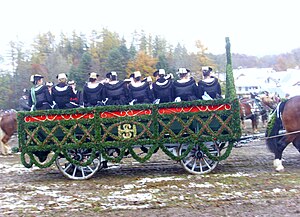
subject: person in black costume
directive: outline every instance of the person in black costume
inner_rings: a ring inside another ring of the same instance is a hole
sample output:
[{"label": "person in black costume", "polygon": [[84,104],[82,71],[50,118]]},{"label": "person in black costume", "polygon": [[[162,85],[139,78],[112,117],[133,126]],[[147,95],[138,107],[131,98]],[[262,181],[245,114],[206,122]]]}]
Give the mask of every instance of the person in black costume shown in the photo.
[{"label": "person in black costume", "polygon": [[28,103],[29,94],[27,90],[28,89],[23,89],[23,94],[19,99],[19,106],[18,110],[23,111],[30,111],[31,109],[31,108]]},{"label": "person in black costume", "polygon": [[52,88],[54,84],[52,83],[54,82],[46,82],[45,84],[47,87],[50,94],[51,96],[52,94]]},{"label": "person in black costume", "polygon": [[70,101],[70,103],[78,107],[81,106],[83,106],[83,98],[82,93],[81,91],[76,89],[76,82],[74,80],[70,80],[69,82],[68,80],[68,85],[72,88],[74,93],[75,93],[76,97],[75,98],[71,98]]},{"label": "person in black costume", "polygon": [[109,73],[107,73],[107,77],[109,78],[109,82],[104,84],[104,98],[107,98],[106,105],[124,105],[128,104],[128,91],[126,82],[117,80],[117,73],[113,71]]},{"label": "person in black costume", "polygon": [[[32,75],[30,80],[34,85],[31,89],[28,100],[28,104],[31,108],[31,111],[37,110],[41,110],[52,109],[53,103],[53,99],[47,88],[43,83],[43,76],[42,76],[38,74],[34,74],[36,75]],[[51,151],[36,151],[32,153],[37,156],[40,162],[44,162],[47,158],[47,157],[50,152]],[[44,133],[40,132],[39,134],[38,132],[39,139],[41,140],[45,139],[46,135]]]},{"label": "person in black costume", "polygon": [[104,86],[103,84],[98,82],[98,78],[99,76],[97,73],[93,72],[89,74],[89,82],[86,83],[83,88],[83,99],[84,107],[91,107],[98,106],[102,106],[104,105],[102,101],[104,100],[103,92],[104,90]]},{"label": "person in black costume", "polygon": [[148,82],[142,82],[141,79],[141,74],[139,71],[135,71],[137,72],[134,72],[134,82],[132,82],[128,85],[129,93],[129,100],[130,104],[135,104],[152,103],[154,99],[153,94],[151,90]]},{"label": "person in black costume", "polygon": [[53,99],[49,92],[47,87],[44,85],[43,84],[43,76],[42,76],[38,74],[34,74],[36,75],[32,75],[30,80],[34,85],[31,89],[28,100],[28,105],[29,105],[31,109],[30,110],[32,111],[37,110],[41,110],[52,109],[53,101]]},{"label": "person in black costume", "polygon": [[173,93],[172,89],[173,87],[172,83],[173,83],[171,79],[166,79],[165,74],[165,70],[163,69],[159,69],[158,72],[158,78],[153,84],[153,90],[154,98],[157,100],[159,100],[159,103],[165,103],[173,101]]},{"label": "person in black costume", "polygon": [[179,74],[180,79],[173,82],[173,94],[175,102],[186,101],[198,100],[197,93],[197,85],[195,79],[189,76],[189,74],[190,70],[185,68],[179,68],[177,73]]},{"label": "person in black costume", "polygon": [[78,106],[71,103],[71,99],[74,98],[76,98],[76,94],[73,91],[72,87],[68,86],[67,83],[67,76],[65,73],[61,73],[57,75],[58,83],[58,84],[52,87],[52,93],[53,99],[56,105],[55,104],[55,108],[62,109],[69,109],[78,107]]},{"label": "person in black costume", "polygon": [[204,99],[208,98],[214,99],[218,98],[222,98],[221,95],[221,87],[219,82],[218,79],[211,75],[212,68],[210,67],[202,67],[203,79],[204,80],[199,81],[198,84],[198,93],[200,98]]}]

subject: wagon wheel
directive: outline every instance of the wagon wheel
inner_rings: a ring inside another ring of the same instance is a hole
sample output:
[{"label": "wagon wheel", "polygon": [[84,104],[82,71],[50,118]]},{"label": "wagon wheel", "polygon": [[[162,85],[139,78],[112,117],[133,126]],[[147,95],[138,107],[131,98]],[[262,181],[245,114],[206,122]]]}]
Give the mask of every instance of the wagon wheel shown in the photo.
[{"label": "wagon wheel", "polygon": [[[219,161],[215,161],[210,159],[201,149],[199,145],[196,144],[187,155],[186,157],[185,157],[180,161],[185,170],[189,172],[190,173],[199,175],[211,172],[218,164]],[[207,142],[203,143],[209,151],[211,155],[216,157],[220,155],[220,152],[218,147],[216,143],[212,142]],[[187,150],[189,145],[187,144],[181,144],[179,148],[179,156],[180,156]]]},{"label": "wagon wheel", "polygon": [[[66,177],[70,179],[77,180],[83,180],[91,178],[99,169],[102,166],[101,161],[101,154],[100,156],[95,158],[89,165],[83,166],[80,165],[76,165],[70,162],[65,156],[61,154],[56,159],[56,164],[61,173]],[[68,150],[68,157],[70,157],[75,160],[81,163],[87,162],[90,158],[92,153],[90,150],[86,149],[71,149],[73,150]]]}]

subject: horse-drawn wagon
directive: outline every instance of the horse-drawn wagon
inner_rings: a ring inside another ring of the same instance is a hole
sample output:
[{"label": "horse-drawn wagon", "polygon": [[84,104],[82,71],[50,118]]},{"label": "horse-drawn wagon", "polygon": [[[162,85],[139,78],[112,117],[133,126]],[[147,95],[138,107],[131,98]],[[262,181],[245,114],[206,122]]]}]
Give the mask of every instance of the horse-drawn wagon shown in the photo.
[{"label": "horse-drawn wagon", "polygon": [[[128,155],[140,162],[146,162],[159,148],[173,160],[180,161],[185,170],[194,174],[202,174],[210,172],[217,166],[218,162],[228,157],[235,142],[239,140],[241,133],[239,109],[239,102],[236,96],[232,71],[229,39],[226,37],[226,55],[227,59],[226,74],[226,88],[225,99],[210,100],[206,101],[202,100],[188,102],[121,106],[111,106],[71,109],[67,110],[47,110],[31,112],[18,112],[18,121],[19,150],[21,154],[21,160],[24,166],[29,168],[35,165],[41,168],[49,167],[55,162],[62,174],[71,179],[87,179],[91,177],[108,161],[119,162]],[[137,153],[137,148],[144,152],[143,158]]]}]

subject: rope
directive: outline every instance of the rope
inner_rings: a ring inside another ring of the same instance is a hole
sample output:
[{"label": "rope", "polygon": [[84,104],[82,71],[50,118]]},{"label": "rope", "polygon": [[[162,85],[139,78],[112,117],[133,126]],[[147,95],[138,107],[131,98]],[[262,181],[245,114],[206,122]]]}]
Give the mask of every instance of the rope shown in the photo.
[{"label": "rope", "polygon": [[287,133],[277,135],[268,137],[263,138],[265,139],[270,139],[279,137],[289,135],[300,133],[300,130],[296,131],[295,131]]}]

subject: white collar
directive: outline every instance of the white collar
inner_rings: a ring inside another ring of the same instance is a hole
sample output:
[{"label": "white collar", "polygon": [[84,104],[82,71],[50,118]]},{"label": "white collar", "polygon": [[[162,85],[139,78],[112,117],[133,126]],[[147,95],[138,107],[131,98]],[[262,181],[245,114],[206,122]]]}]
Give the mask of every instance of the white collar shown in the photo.
[{"label": "white collar", "polygon": [[97,87],[98,87],[99,83],[94,83],[88,82],[87,85],[87,87],[93,89]]},{"label": "white collar", "polygon": [[115,80],[117,81],[111,81],[108,83],[114,85],[112,84],[116,84],[120,81]]},{"label": "white collar", "polygon": [[133,82],[130,84],[134,87],[138,87],[143,86],[145,82]]},{"label": "white collar", "polygon": [[168,80],[163,81],[165,82],[160,82],[156,81],[156,84],[159,86],[163,86],[167,84],[168,82]]},{"label": "white collar", "polygon": [[56,90],[62,92],[60,91],[64,91],[67,90],[68,86],[61,87],[55,86],[55,88]]},{"label": "white collar", "polygon": [[179,83],[185,83],[190,81],[190,78],[184,78],[176,81]]},{"label": "white collar", "polygon": [[215,80],[214,79],[213,77],[208,77],[210,78],[203,79],[204,82],[209,83]]}]

